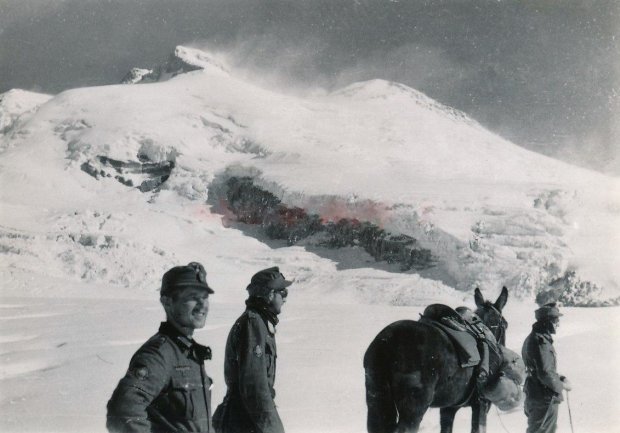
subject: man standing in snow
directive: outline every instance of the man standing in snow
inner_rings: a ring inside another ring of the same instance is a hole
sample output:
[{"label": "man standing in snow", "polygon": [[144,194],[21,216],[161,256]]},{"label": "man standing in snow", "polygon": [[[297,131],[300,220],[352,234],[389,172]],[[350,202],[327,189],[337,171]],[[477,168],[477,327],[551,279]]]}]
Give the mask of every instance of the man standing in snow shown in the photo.
[{"label": "man standing in snow", "polygon": [[274,387],[277,354],[275,336],[278,317],[288,294],[287,287],[293,283],[286,280],[276,266],[256,273],[247,288],[250,297],[246,300],[246,309],[233,326],[228,336],[225,353],[224,370],[227,392],[223,402],[215,411],[213,424],[217,433],[283,433],[284,429],[274,402],[275,392]]},{"label": "man standing in snow", "polygon": [[114,433],[135,433],[142,432],[167,433],[179,431],[208,433],[213,431],[211,425],[211,378],[206,375],[204,361],[212,358],[210,348],[196,343],[192,337],[194,330],[204,327],[209,307],[208,296],[214,292],[206,283],[206,271],[200,263],[193,262],[185,266],[175,266],[163,275],[160,296],[160,300],[166,313],[166,321],[161,324],[159,332],[147,341],[132,357],[126,375],[119,383],[107,405],[107,429]]},{"label": "man standing in snow", "polygon": [[571,386],[566,377],[559,375],[556,370],[557,366],[556,355],[551,334],[555,334],[556,330],[559,325],[559,319],[562,315],[556,303],[548,303],[535,311],[536,321],[532,327],[532,331],[525,340],[522,350],[522,355],[527,371],[527,377],[524,388],[526,399],[524,408],[528,421],[527,433],[552,433],[556,431],[559,404],[563,399],[563,390],[571,391]]}]

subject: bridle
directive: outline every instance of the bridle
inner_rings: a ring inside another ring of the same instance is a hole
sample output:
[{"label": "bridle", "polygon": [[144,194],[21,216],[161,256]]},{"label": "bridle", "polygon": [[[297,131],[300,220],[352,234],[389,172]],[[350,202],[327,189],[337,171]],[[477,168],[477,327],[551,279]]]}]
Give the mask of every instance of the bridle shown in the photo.
[{"label": "bridle", "polygon": [[[477,309],[476,314],[480,317],[487,327],[491,330],[497,341],[499,343],[503,345],[505,344],[505,339],[506,329],[509,325],[503,316],[502,312],[489,302],[486,302],[484,306]],[[497,323],[490,323],[488,310],[492,310],[499,319]],[[483,315],[479,314],[484,311]]]}]

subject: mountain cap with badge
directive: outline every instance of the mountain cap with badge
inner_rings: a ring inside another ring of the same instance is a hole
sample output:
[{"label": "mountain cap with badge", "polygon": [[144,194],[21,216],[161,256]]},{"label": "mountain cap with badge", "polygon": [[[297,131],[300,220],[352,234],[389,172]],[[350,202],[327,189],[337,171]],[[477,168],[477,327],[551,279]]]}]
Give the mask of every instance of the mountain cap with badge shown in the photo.
[{"label": "mountain cap with badge", "polygon": [[535,310],[535,317],[537,321],[542,321],[549,320],[561,317],[563,315],[559,310],[559,305],[555,302],[550,302],[540,307],[539,309]]},{"label": "mountain cap with badge", "polygon": [[294,282],[285,279],[284,275],[280,271],[277,266],[262,270],[253,275],[249,284],[246,289],[249,293],[250,296],[267,298],[272,290],[277,291],[282,290],[290,286]]},{"label": "mountain cap with badge", "polygon": [[208,285],[206,279],[207,273],[203,265],[197,262],[191,262],[185,266],[175,266],[163,274],[160,292],[160,296],[170,296],[179,290],[186,288],[197,288],[206,290],[210,294],[214,293],[213,289]]}]

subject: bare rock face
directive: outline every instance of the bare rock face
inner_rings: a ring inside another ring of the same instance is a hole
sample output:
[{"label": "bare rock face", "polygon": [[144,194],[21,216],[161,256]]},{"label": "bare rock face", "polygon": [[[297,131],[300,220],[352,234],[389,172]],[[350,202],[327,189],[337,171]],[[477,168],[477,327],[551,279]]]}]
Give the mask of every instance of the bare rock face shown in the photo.
[{"label": "bare rock face", "polygon": [[141,82],[146,82],[155,81],[156,79],[155,75],[153,70],[149,69],[137,68],[132,68],[125,76],[121,81],[121,84],[135,84]]},{"label": "bare rock face", "polygon": [[294,245],[304,240],[312,238],[309,243],[332,249],[348,247],[360,247],[378,261],[398,264],[401,271],[429,269],[435,265],[435,259],[430,250],[419,246],[416,239],[407,235],[389,232],[372,223],[352,218],[341,218],[337,221],[324,221],[321,215],[308,213],[305,209],[287,206],[273,194],[257,186],[250,177],[231,177],[225,182],[224,195],[218,199],[236,217],[237,221],[247,224],[260,226],[265,236],[270,239],[286,240],[288,245]]},{"label": "bare rock face", "polygon": [[89,160],[81,165],[81,169],[88,174],[96,178],[108,177],[112,177],[121,183],[129,187],[136,187],[142,192],[148,192],[158,189],[169,177],[175,165],[173,161],[152,162],[143,157],[136,161],[121,161],[100,155],[93,160]]}]

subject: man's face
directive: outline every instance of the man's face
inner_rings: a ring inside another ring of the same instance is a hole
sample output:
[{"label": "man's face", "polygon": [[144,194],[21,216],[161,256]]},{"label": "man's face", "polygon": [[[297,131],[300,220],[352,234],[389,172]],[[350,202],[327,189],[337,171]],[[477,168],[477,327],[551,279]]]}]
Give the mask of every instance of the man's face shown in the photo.
[{"label": "man's face", "polygon": [[270,307],[272,311],[276,314],[280,314],[282,307],[286,300],[288,293],[287,289],[281,289],[279,290],[275,290],[271,293],[274,295],[270,297]]},{"label": "man's face", "polygon": [[163,297],[162,302],[166,311],[168,320],[172,322],[179,328],[190,331],[204,327],[209,309],[208,292],[202,288],[183,288],[176,292],[170,297]]},{"label": "man's face", "polygon": [[550,320],[551,325],[550,328],[550,332],[554,334],[555,334],[559,326],[560,321],[558,317],[555,317]]}]

